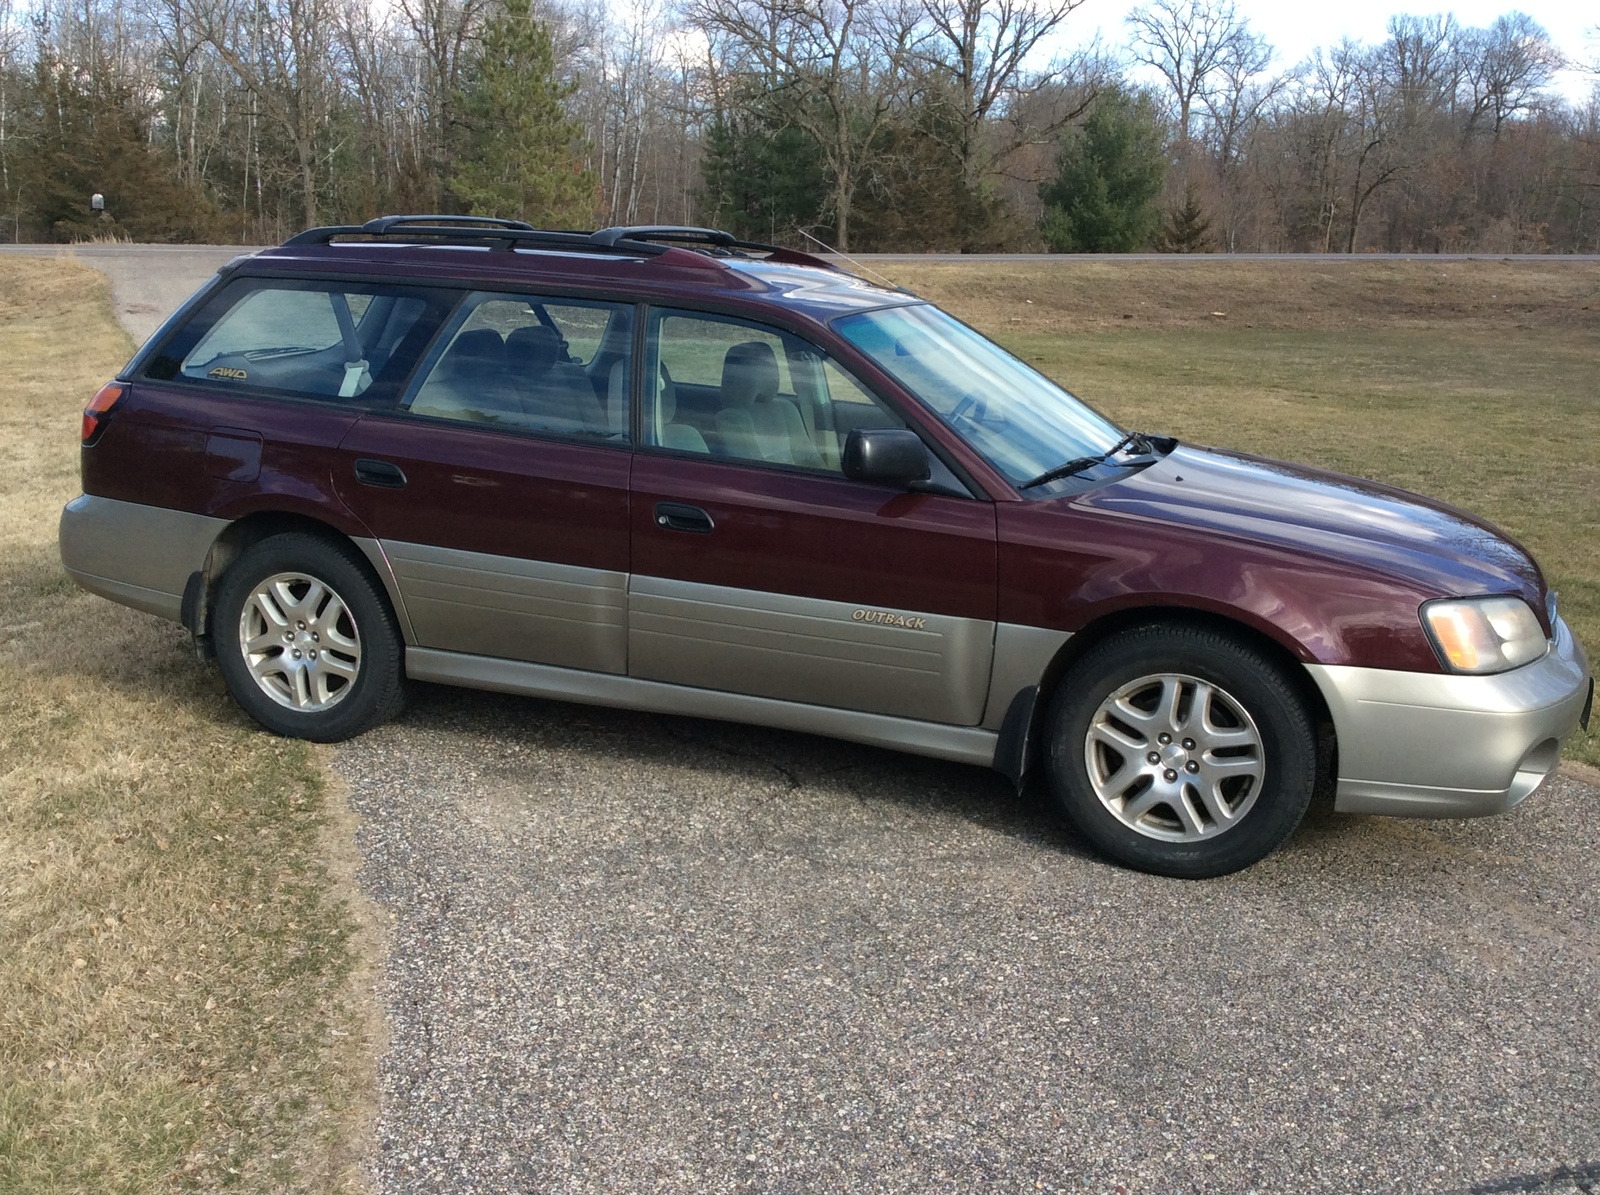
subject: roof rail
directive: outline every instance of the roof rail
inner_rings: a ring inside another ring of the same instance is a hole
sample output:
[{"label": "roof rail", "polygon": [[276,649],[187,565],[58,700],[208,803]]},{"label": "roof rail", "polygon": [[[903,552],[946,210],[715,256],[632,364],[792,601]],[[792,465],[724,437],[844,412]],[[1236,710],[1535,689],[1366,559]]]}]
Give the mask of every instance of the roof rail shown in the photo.
[{"label": "roof rail", "polygon": [[592,234],[590,238],[600,245],[615,246],[624,242],[673,244],[687,247],[704,246],[718,251],[742,250],[766,253],[769,260],[838,270],[834,263],[815,255],[765,243],[739,239],[725,231],[701,227],[670,226],[620,226],[603,229]]},{"label": "roof rail", "polygon": [[617,226],[593,232],[544,230],[522,221],[489,217],[436,214],[432,215],[393,215],[376,218],[361,225],[328,226],[309,229],[282,242],[284,247],[330,244],[337,237],[411,238],[460,244],[489,244],[494,248],[510,250],[519,246],[634,256],[660,256],[674,249],[696,249],[717,256],[730,256],[739,251],[766,253],[768,260],[838,270],[833,263],[811,254],[767,244],[741,240],[724,231],[687,226]]},{"label": "roof rail", "polygon": [[367,222],[362,227],[373,235],[383,235],[406,225],[424,223],[435,225],[446,223],[471,227],[489,227],[530,231],[536,231],[535,226],[523,221],[491,217],[464,215],[391,215],[376,218]]},{"label": "roof rail", "polygon": [[586,232],[542,230],[522,221],[495,218],[452,215],[396,215],[376,218],[361,225],[328,226],[309,229],[283,242],[284,247],[328,244],[341,237],[397,238],[460,244],[487,244],[492,248],[510,250],[518,245],[630,255],[657,255],[666,252],[666,247],[644,244],[625,246],[613,249],[595,244]]}]

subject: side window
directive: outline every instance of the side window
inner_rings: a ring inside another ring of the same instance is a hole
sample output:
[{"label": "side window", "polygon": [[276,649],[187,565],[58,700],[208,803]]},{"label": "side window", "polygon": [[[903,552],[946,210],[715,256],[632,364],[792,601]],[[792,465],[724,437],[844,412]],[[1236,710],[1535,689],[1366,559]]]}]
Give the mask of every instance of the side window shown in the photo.
[{"label": "side window", "polygon": [[146,369],[152,378],[275,391],[301,397],[364,402],[392,398],[452,301],[449,293],[415,288],[286,280],[241,279],[223,290],[166,344]]},{"label": "side window", "polygon": [[632,308],[628,305],[481,292],[467,297],[423,368],[406,406],[412,414],[507,429],[627,441],[629,425],[629,360],[631,352]]},{"label": "side window", "polygon": [[902,421],[820,349],[789,332],[722,317],[682,311],[653,311],[649,322],[645,423],[645,442],[660,447],[715,456],[839,472],[842,445],[855,427],[903,426]]}]

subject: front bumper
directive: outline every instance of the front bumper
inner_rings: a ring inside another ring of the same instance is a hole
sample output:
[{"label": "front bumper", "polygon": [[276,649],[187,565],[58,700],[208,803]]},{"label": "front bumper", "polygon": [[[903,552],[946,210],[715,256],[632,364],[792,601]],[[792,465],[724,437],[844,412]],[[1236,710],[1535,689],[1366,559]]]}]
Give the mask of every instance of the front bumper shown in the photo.
[{"label": "front bumper", "polygon": [[1473,817],[1505,812],[1534,791],[1558,764],[1562,741],[1573,732],[1591,699],[1592,685],[1584,652],[1563,620],[1556,618],[1553,648],[1540,660],[1494,677],[1430,674],[1344,666],[1308,665],[1334,721],[1339,752],[1335,807],[1338,811],[1420,817]]}]

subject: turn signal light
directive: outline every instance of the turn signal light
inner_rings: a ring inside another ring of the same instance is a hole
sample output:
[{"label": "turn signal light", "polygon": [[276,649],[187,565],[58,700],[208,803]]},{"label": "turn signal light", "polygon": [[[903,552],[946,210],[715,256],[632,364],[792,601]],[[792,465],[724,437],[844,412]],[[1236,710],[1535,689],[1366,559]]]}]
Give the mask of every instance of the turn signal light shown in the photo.
[{"label": "turn signal light", "polygon": [[82,442],[87,445],[97,437],[106,425],[112,410],[124,395],[126,389],[122,384],[113,382],[102,387],[82,413]]},{"label": "turn signal light", "polygon": [[1488,674],[1506,671],[1542,657],[1550,646],[1531,608],[1518,597],[1496,596],[1480,598],[1434,601],[1421,606],[1422,619],[1437,648],[1443,663],[1450,671],[1468,674]]}]

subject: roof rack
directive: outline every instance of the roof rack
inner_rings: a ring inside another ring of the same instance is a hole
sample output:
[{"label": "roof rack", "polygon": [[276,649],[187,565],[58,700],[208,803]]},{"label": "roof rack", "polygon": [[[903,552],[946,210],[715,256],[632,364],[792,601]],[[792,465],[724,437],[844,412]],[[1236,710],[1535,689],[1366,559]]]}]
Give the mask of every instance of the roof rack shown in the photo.
[{"label": "roof rack", "polygon": [[742,240],[725,231],[687,226],[618,226],[591,232],[540,229],[523,221],[490,217],[439,215],[393,215],[376,218],[360,225],[327,226],[309,229],[282,242],[284,247],[327,244],[340,237],[401,238],[414,241],[459,244],[487,244],[492,248],[511,251],[519,246],[631,256],[660,256],[675,250],[692,250],[721,259],[763,253],[766,260],[838,270],[833,263],[812,254],[763,243]]},{"label": "roof rack", "polygon": [[834,263],[813,254],[760,242],[742,240],[725,231],[691,226],[625,226],[604,229],[591,234],[591,239],[602,245],[617,245],[624,241],[639,243],[664,243],[732,256],[732,251],[758,252],[767,254],[767,260],[838,270]]}]

